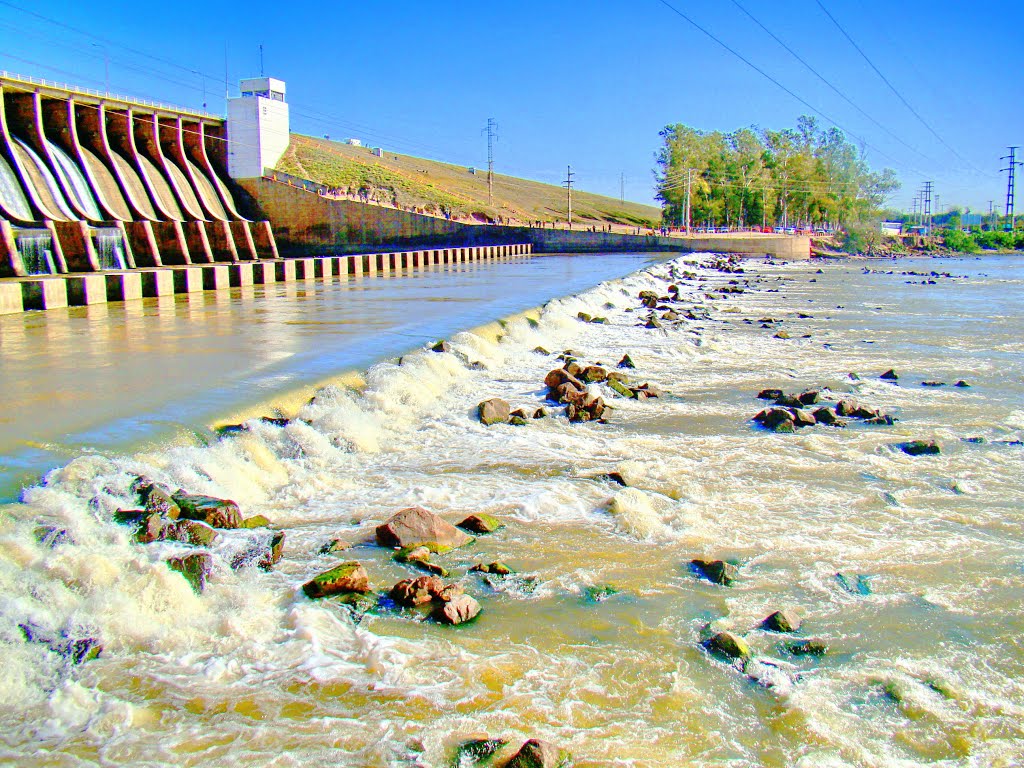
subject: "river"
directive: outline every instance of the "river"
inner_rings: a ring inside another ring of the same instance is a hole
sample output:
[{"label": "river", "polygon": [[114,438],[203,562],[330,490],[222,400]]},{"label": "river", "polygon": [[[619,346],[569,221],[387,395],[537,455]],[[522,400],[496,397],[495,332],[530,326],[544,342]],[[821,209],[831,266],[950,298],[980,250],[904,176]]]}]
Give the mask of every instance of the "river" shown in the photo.
[{"label": "river", "polygon": [[[20,765],[448,766],[458,743],[472,737],[542,738],[571,752],[578,766],[1011,766],[1024,761],[1024,613],[1024,350],[1021,339],[1024,267],[1019,257],[777,264],[747,261],[743,274],[724,274],[688,255],[670,262],[611,256],[561,267],[545,258],[494,267],[502,274],[434,275],[362,285],[388,317],[378,329],[360,313],[350,334],[344,318],[352,286],[208,307],[192,326],[185,310],[142,312],[135,358],[156,346],[172,351],[144,374],[161,396],[126,396],[129,421],[154,424],[174,410],[177,440],[122,425],[109,445],[95,440],[120,417],[82,418],[44,484],[27,486],[0,519],[0,633],[5,671],[0,683],[0,757]],[[374,528],[395,512],[419,504],[454,522],[475,511],[496,515],[506,527],[436,559],[483,607],[475,622],[447,628],[384,605],[364,613],[302,595],[301,584],[342,559],[364,563],[376,591],[416,574],[373,543]],[[211,548],[214,573],[200,595],[164,562],[188,548],[176,543],[135,544],[111,514],[136,504],[130,485],[139,473],[175,488],[237,500],[246,516],[264,514],[286,533],[284,557],[272,570],[230,567],[240,550],[265,534],[259,530],[224,532]],[[559,409],[524,426],[481,426],[476,404],[495,395],[531,410],[544,404],[543,378],[566,349],[585,362],[613,366],[627,352],[638,367],[629,375],[663,388],[663,396],[640,401],[618,397],[601,384],[590,385],[614,407],[605,423],[570,424]],[[755,397],[764,388],[819,390],[826,403],[852,397],[897,418],[893,425],[812,426],[787,435],[760,430],[749,420],[767,404]],[[362,388],[329,385],[286,426],[250,421],[248,432],[217,439],[202,425],[261,401],[267,409],[301,382],[321,381],[367,362]],[[674,264],[681,293],[676,309],[698,318],[646,329],[638,292],[665,293]],[[99,639],[100,657],[75,666],[42,642],[27,642],[21,624],[40,636]],[[703,641],[720,630],[745,637],[755,661],[743,665],[709,652]],[[732,586],[714,585],[689,568],[696,557],[730,560],[739,569]],[[804,623],[792,637],[759,626],[768,613],[795,607]],[[545,301],[539,320],[513,319],[496,334],[464,330]],[[540,293],[511,299],[516,270],[534,270]],[[936,440],[940,454],[910,457],[895,446],[913,439]],[[786,644],[802,637],[827,644],[825,655],[793,655]],[[33,535],[42,522],[64,530],[70,540],[49,547]],[[468,568],[498,559],[517,573],[486,579]],[[319,553],[333,537],[353,545],[339,556]],[[444,335],[452,351],[437,353],[420,346]],[[75,331],[60,330],[59,343],[75,350]],[[578,312],[608,317],[607,325],[581,322]],[[45,369],[75,364],[47,354]],[[364,331],[377,340],[369,351],[357,340]],[[47,399],[34,406],[45,426]]]}]

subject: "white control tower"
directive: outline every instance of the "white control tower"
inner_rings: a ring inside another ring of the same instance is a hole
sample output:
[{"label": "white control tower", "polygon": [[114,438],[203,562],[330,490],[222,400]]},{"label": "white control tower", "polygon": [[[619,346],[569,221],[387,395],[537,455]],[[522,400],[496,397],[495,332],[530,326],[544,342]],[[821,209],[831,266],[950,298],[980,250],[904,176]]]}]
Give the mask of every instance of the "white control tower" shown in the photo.
[{"label": "white control tower", "polygon": [[240,80],[241,96],[228,100],[228,168],[230,176],[237,179],[261,177],[265,168],[273,168],[287,149],[289,142],[289,111],[285,96],[286,91],[284,81],[267,77]]}]

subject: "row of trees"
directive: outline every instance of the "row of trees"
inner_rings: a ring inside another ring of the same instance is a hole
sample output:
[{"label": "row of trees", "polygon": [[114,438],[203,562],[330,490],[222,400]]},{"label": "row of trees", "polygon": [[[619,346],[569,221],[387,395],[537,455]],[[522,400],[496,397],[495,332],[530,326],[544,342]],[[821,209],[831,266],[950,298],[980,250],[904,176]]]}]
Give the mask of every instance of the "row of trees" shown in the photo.
[{"label": "row of trees", "polygon": [[670,125],[659,133],[664,142],[657,156],[657,197],[663,202],[663,223],[678,226],[788,226],[836,228],[872,218],[899,184],[892,169],[872,173],[863,155],[838,129],[820,129],[814,117],[802,116],[795,127],[778,131],[749,127],[730,133],[702,131],[682,124]]}]

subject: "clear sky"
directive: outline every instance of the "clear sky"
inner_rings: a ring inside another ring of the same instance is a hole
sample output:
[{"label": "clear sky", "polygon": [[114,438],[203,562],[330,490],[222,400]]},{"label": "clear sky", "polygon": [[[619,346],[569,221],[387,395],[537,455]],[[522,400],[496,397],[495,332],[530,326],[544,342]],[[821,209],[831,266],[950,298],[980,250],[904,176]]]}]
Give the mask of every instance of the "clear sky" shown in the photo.
[{"label": "clear sky", "polygon": [[[1024,144],[1023,7],[1018,0],[992,0],[986,3],[856,0],[602,0],[510,3],[307,0],[303,2],[128,2],[124,0],[0,0],[0,69],[103,89],[109,76],[110,91],[198,108],[206,100],[210,112],[224,113],[225,69],[234,94],[240,77],[259,75],[262,43],[265,74],[286,80],[294,132],[357,138],[392,150],[467,165],[486,165],[486,138],[480,133],[490,116],[499,122],[496,171],[559,184],[571,163],[580,189],[618,196],[623,173],[627,198],[652,203],[654,158],[663,126],[680,121],[705,130],[747,127],[787,128],[810,109],[674,13],[665,3],[684,13],[817,110],[840,125],[855,142],[864,144],[872,167],[894,167],[904,186],[891,203],[906,208],[924,180],[934,180],[940,208],[964,203],[976,211],[1005,202],[1006,175],[998,173],[1008,144]],[[751,15],[831,83],[842,97],[805,68],[751,19]],[[895,89],[890,89],[822,10],[823,5]],[[1017,211],[1024,210],[1024,172],[1020,173]]]}]

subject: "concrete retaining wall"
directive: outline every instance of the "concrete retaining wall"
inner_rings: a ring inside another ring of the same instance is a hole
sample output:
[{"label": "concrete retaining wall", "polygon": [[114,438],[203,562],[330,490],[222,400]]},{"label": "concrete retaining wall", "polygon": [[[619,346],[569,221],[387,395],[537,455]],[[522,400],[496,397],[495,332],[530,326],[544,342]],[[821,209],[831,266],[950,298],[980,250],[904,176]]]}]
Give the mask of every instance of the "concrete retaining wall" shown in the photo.
[{"label": "concrete retaining wall", "polygon": [[724,252],[757,255],[769,255],[789,260],[810,259],[810,238],[752,233],[691,237],[668,237],[540,228],[465,224],[397,209],[326,197],[314,192],[270,179],[240,180],[241,185],[259,204],[262,215],[270,220],[281,255],[293,257],[367,252],[385,244],[400,248],[449,245],[464,246],[488,244],[531,243],[535,253],[570,253],[639,251]]}]

